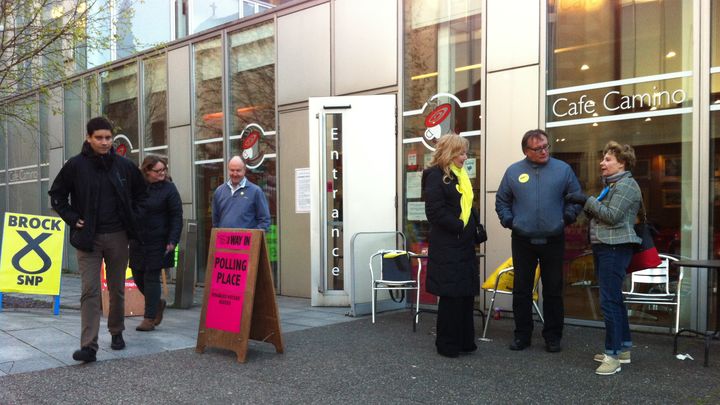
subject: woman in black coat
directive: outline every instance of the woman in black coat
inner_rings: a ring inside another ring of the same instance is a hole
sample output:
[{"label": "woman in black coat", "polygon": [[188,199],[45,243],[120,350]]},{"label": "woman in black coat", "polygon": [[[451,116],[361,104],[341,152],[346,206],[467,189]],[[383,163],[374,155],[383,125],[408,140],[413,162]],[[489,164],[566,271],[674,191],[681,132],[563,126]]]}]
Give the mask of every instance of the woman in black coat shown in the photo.
[{"label": "woman in black coat", "polygon": [[422,185],[426,216],[431,226],[429,237],[428,266],[426,282],[427,291],[439,297],[438,307],[436,344],[437,352],[445,357],[457,357],[460,352],[471,352],[476,350],[473,315],[474,305],[474,296],[479,294],[479,269],[475,249],[475,233],[478,219],[472,208],[473,192],[469,177],[464,167],[469,143],[466,139],[454,134],[448,134],[441,137],[428,168],[423,172]]},{"label": "woman in black coat", "polygon": [[151,155],[144,158],[141,168],[147,182],[148,197],[144,205],[142,214],[139,219],[140,229],[140,236],[138,240],[131,240],[129,260],[135,283],[145,298],[144,319],[135,330],[142,331],[151,331],[161,322],[166,304],[165,300],[161,299],[161,289],[160,278],[161,268],[174,267],[174,250],[179,240],[182,227],[182,202],[176,187],[167,177],[167,160],[163,157]]}]

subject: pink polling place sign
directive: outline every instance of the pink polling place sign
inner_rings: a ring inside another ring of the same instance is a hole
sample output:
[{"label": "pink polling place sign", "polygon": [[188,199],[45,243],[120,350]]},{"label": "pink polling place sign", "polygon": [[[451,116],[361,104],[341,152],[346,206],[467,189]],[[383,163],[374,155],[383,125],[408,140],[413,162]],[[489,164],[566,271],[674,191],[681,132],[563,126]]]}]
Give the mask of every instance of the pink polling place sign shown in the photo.
[{"label": "pink polling place sign", "polygon": [[238,362],[245,362],[250,340],[273,344],[277,353],[282,353],[284,349],[280,327],[280,318],[275,293],[271,266],[264,231],[256,229],[212,228],[211,233],[204,279],[203,306],[198,327],[196,352],[202,353],[209,347],[227,349],[236,353]]},{"label": "pink polling place sign", "polygon": [[212,276],[207,305],[206,327],[235,333],[239,333],[241,328],[243,304],[246,290],[249,257],[247,253],[224,252],[216,251],[212,271]]},{"label": "pink polling place sign", "polygon": [[249,232],[235,232],[221,231],[217,233],[217,237],[215,247],[217,249],[249,250],[252,242],[252,234]]}]

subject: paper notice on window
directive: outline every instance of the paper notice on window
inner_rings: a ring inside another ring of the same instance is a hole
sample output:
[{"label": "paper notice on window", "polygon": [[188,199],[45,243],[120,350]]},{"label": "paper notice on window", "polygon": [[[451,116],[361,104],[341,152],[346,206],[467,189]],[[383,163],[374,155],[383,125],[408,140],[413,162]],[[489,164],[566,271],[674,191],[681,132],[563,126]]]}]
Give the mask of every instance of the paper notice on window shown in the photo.
[{"label": "paper notice on window", "polygon": [[425,206],[424,202],[407,202],[407,221],[427,221],[425,213]]},{"label": "paper notice on window", "polygon": [[476,177],[477,171],[476,164],[477,166],[477,159],[473,158],[469,158],[465,160],[464,165],[468,174],[469,178],[473,179]]},{"label": "paper notice on window", "polygon": [[295,205],[296,213],[309,213],[311,208],[310,197],[310,168],[295,168]]},{"label": "paper notice on window", "polygon": [[417,199],[421,198],[421,182],[422,172],[408,172],[406,175],[406,199]]}]

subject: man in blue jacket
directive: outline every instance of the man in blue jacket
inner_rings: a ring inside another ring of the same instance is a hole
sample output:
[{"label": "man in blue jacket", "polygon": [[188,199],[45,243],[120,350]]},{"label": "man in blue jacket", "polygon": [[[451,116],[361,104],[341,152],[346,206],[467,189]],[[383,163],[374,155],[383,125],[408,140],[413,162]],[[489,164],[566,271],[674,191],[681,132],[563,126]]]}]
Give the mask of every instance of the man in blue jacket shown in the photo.
[{"label": "man in blue jacket", "polygon": [[560,352],[564,320],[563,291],[564,227],[574,222],[580,210],[580,206],[564,202],[564,196],[581,190],[578,180],[568,164],[550,157],[548,137],[544,131],[538,129],[525,132],[521,145],[526,158],[511,165],[505,172],[496,195],[496,210],[502,226],[512,230],[511,245],[514,270],[513,305],[515,324],[514,338],[510,350],[522,350],[530,346],[533,328],[532,309],[532,294],[535,270],[539,262],[543,289],[543,310],[545,322],[542,334],[549,352]]},{"label": "man in blue jacket", "polygon": [[215,191],[212,203],[212,217],[213,227],[228,228],[261,229],[266,231],[270,228],[271,220],[268,205],[265,195],[261,188],[251,182],[245,177],[246,169],[244,161],[238,156],[233,156],[228,163],[228,174],[229,180],[225,183],[220,185]]}]

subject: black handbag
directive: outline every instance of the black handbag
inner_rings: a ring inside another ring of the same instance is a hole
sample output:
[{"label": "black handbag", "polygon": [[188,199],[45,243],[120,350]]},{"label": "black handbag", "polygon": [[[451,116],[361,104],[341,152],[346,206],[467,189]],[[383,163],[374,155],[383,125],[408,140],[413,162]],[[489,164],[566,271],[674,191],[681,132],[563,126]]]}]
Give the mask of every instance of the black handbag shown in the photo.
[{"label": "black handbag", "polygon": [[476,244],[480,244],[486,242],[488,238],[487,233],[483,225],[479,219],[479,215],[475,209],[471,210],[475,218],[475,222],[476,226],[474,237]]}]

